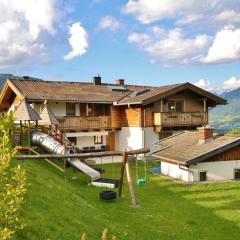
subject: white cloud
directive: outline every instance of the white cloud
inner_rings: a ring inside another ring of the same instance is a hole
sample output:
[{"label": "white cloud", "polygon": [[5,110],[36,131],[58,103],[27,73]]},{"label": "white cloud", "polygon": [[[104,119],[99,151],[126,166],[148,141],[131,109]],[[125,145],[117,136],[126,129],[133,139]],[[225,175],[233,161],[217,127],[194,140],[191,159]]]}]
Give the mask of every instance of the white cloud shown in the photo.
[{"label": "white cloud", "polygon": [[205,90],[213,92],[218,92],[219,89],[216,87],[218,86],[212,83],[208,80],[204,79],[201,79],[195,83],[194,84],[199,87]]},{"label": "white cloud", "polygon": [[183,17],[177,20],[176,23],[176,24],[180,25],[189,24],[197,21],[203,19],[204,16],[201,14],[192,14],[194,15],[189,15],[185,17]]},{"label": "white cloud", "polygon": [[186,24],[202,20],[204,21],[209,20],[215,20],[214,16],[219,15],[216,19],[216,21],[223,19],[227,16],[229,23],[233,23],[238,17],[231,11],[233,10],[240,11],[240,7],[239,0],[209,0],[205,1],[197,0],[140,0],[129,0],[123,7],[123,12],[127,14],[132,14],[140,23],[147,24],[156,21],[167,19],[171,19],[176,20],[176,23],[181,24]]},{"label": "white cloud", "polygon": [[13,0],[0,0],[0,67],[1,69],[13,66],[22,65],[27,61],[33,58],[37,61],[46,61],[45,46],[39,39],[41,33],[45,32],[53,35],[55,31],[54,28],[54,24],[56,12],[55,5],[55,0],[27,0],[23,1]]},{"label": "white cloud", "polygon": [[82,27],[80,22],[75,22],[77,23],[73,23],[69,29],[69,32],[70,36],[68,40],[70,45],[72,49],[68,54],[64,56],[64,60],[68,61],[71,60],[76,57],[85,54],[87,50],[89,45],[88,42],[88,35],[85,29]]},{"label": "white cloud", "polygon": [[192,38],[185,38],[183,32],[180,28],[176,28],[171,30],[166,30],[162,28],[154,26],[156,27],[152,27],[150,31],[143,33],[133,33],[128,36],[129,42],[136,43],[141,50],[148,53],[152,58],[159,60],[166,65],[179,64],[184,64],[189,63],[193,61],[197,61],[194,59],[197,58],[203,49],[204,49],[209,45],[210,37],[206,35],[198,35]]},{"label": "white cloud", "polygon": [[228,62],[240,59],[240,28],[238,29],[233,28],[235,27],[229,26],[228,26],[217,32],[212,45],[209,49],[208,52],[207,56],[202,59],[201,60],[202,63],[219,63]]},{"label": "white cloud", "polygon": [[120,22],[113,17],[111,16],[106,16],[102,18],[99,24],[98,28],[99,30],[108,29],[112,31],[114,31],[120,28]]},{"label": "white cloud", "polygon": [[237,77],[233,76],[229,79],[227,80],[223,83],[222,89],[228,91],[238,88],[240,88],[240,79],[237,79]]},{"label": "white cloud", "polygon": [[213,19],[220,22],[224,22],[225,24],[228,23],[240,23],[240,12],[236,12],[235,10],[225,10],[221,12],[220,13],[213,17]]},{"label": "white cloud", "polygon": [[205,79],[201,79],[195,83],[194,83],[195,85],[208,91],[214,92],[220,94],[224,92],[230,91],[235,89],[240,88],[240,78],[239,80],[236,76],[232,76],[227,80],[222,83],[216,83],[210,82],[210,81]]}]

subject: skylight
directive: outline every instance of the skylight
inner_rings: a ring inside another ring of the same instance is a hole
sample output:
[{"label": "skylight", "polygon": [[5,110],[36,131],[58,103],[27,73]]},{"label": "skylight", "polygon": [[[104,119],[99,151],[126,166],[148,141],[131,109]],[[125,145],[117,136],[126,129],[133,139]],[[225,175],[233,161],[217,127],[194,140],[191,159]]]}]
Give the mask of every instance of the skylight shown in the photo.
[{"label": "skylight", "polygon": [[125,87],[121,86],[108,86],[108,88],[110,91],[121,92],[127,91],[127,89]]},{"label": "skylight", "polygon": [[145,89],[137,90],[139,91],[134,91],[131,95],[131,97],[135,97],[142,94],[147,92],[151,90],[146,88]]}]

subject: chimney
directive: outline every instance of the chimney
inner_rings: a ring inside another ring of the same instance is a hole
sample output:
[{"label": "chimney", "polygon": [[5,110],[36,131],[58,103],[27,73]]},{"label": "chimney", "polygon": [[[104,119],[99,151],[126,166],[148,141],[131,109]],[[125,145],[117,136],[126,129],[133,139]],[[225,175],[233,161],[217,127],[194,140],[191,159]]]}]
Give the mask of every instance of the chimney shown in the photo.
[{"label": "chimney", "polygon": [[209,127],[199,127],[198,129],[197,127],[199,138],[199,144],[202,144],[207,142],[213,139],[213,129]]},{"label": "chimney", "polygon": [[29,80],[31,78],[28,76],[23,76],[21,77],[25,80]]},{"label": "chimney", "polygon": [[124,79],[120,79],[116,80],[116,85],[118,85],[122,86],[126,83],[124,83]]},{"label": "chimney", "polygon": [[101,85],[101,77],[98,73],[98,76],[93,77],[93,83],[96,85]]}]

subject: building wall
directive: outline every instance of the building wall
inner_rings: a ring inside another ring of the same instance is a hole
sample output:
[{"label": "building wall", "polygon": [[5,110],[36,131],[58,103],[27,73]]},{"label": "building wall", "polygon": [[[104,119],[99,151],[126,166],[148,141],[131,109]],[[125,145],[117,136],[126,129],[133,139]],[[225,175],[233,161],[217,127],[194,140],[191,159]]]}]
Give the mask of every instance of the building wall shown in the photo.
[{"label": "building wall", "polygon": [[207,180],[210,181],[216,181],[233,180],[234,178],[234,169],[239,168],[240,168],[240,160],[234,160],[230,161],[225,161],[209,162],[205,162],[199,163],[196,165],[192,165],[190,169],[193,170],[194,170],[194,181],[199,181],[199,172],[202,171],[207,171]]},{"label": "building wall", "polygon": [[201,171],[206,171],[207,173],[207,181],[222,181],[233,180],[234,178],[234,169],[236,169],[240,168],[240,160],[234,160],[230,161],[225,161],[209,162],[205,162],[199,163],[196,165],[191,165],[189,169],[185,167],[170,163],[162,162],[161,163],[161,172],[165,175],[187,182],[191,183],[194,182],[199,182],[200,174]]},{"label": "building wall", "polygon": [[116,150],[118,151],[122,151],[126,149],[129,150],[133,150],[138,149],[143,147],[144,142],[144,138],[143,131],[141,127],[122,127],[121,130],[117,131],[116,132]]},{"label": "building wall", "polygon": [[153,151],[157,149],[154,145],[153,143],[159,140],[159,136],[158,134],[154,132],[154,128],[152,127],[143,128],[139,127],[122,127],[120,131],[116,131],[116,150],[121,151],[125,149],[130,150],[134,150],[146,147],[146,148],[150,148],[150,151]]},{"label": "building wall", "polygon": [[[95,146],[96,149],[100,149],[102,145],[107,145],[107,142],[108,132],[74,132],[70,133],[65,133],[65,136],[68,137],[76,137],[77,143],[77,148],[78,146],[81,150],[84,147],[88,147]],[[94,141],[94,136],[103,136],[103,143],[101,144],[95,144]]]},{"label": "building wall", "polygon": [[[184,100],[184,111],[187,112],[203,112],[204,110],[203,100],[201,98],[197,97],[193,94],[190,91],[188,94],[180,93],[178,93],[168,97],[167,99],[170,100]],[[161,101],[159,101],[155,103],[153,108],[154,112],[160,112],[161,106]],[[163,112],[168,112],[168,105],[167,101],[164,101],[163,108]]]},{"label": "building wall", "polygon": [[103,136],[103,143],[101,144],[95,144],[94,141],[94,136],[84,136],[82,137],[77,137],[77,148],[78,146],[81,150],[84,147],[88,147],[95,146],[96,149],[100,149],[102,145],[106,145],[107,144],[106,137],[107,136]]},{"label": "building wall", "polygon": [[187,182],[192,182],[193,180],[193,175],[189,170],[189,169],[183,166],[178,166],[180,165],[165,162],[161,162],[161,173],[165,175],[167,175],[173,178],[181,180]]},{"label": "building wall", "polygon": [[153,143],[159,141],[159,134],[155,132],[153,127],[148,127],[144,128],[144,147],[150,148],[150,152],[152,152],[158,149]]},{"label": "building wall", "polygon": [[113,127],[140,127],[141,125],[141,108],[131,108],[121,107],[115,108],[117,107],[112,107],[112,121]]},{"label": "building wall", "polygon": [[[47,104],[49,108],[53,113],[56,117],[61,117],[66,116],[66,103],[62,102],[57,102],[59,103],[53,102],[48,102]],[[44,105],[45,104],[39,103],[33,103],[32,106],[39,114],[41,112]]]},{"label": "building wall", "polygon": [[59,103],[53,102],[49,102],[48,104],[49,108],[57,118],[58,117],[66,116],[66,103],[60,102]]}]

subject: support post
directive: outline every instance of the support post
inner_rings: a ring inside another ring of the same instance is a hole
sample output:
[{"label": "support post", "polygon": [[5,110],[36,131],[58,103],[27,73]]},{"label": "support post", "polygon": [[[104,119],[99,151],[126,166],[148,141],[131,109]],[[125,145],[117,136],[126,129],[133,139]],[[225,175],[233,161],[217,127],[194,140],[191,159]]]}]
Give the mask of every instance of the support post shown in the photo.
[{"label": "support post", "polygon": [[20,146],[22,146],[23,139],[23,135],[22,137],[23,134],[22,127],[22,122],[20,119]]},{"label": "support post", "polygon": [[130,197],[131,197],[132,207],[136,208],[137,207],[136,198],[134,190],[133,183],[130,170],[129,164],[130,163],[126,162],[126,171],[127,179],[129,187]]},{"label": "support post", "polygon": [[64,158],[64,171],[65,181],[67,178],[67,160],[68,159]]},{"label": "support post", "polygon": [[204,102],[204,112],[207,112],[207,98],[204,98],[203,102],[204,100],[203,104]]},{"label": "support post", "polygon": [[30,126],[31,128],[30,123],[30,121],[28,121],[28,144],[29,148],[31,145],[31,141],[30,132]]},{"label": "support post", "polygon": [[124,175],[124,173],[127,160],[127,154],[125,150],[123,153],[122,159],[121,170],[120,182],[119,185],[118,195],[120,198],[122,194],[122,190]]},{"label": "support post", "polygon": [[161,99],[160,106],[160,111],[162,114],[163,110],[163,99]]}]

